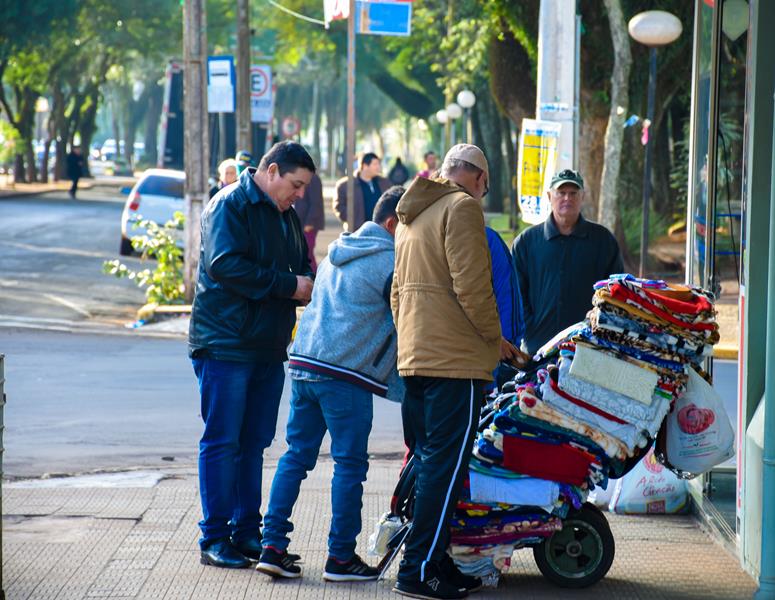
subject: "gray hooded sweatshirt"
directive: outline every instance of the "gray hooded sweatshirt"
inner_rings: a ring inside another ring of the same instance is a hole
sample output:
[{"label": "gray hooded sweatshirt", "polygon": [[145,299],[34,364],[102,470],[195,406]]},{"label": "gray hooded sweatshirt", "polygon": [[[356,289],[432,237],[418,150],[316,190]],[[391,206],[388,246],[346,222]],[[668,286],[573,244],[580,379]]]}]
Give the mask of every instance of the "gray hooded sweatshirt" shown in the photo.
[{"label": "gray hooded sweatshirt", "polygon": [[379,395],[400,401],[401,388],[396,371],[396,333],[389,303],[389,297],[394,266],[394,239],[385,229],[373,222],[368,221],[352,234],[345,232],[329,245],[329,252],[318,268],[310,304],[304,309],[289,355],[290,371],[302,371],[346,381]]}]

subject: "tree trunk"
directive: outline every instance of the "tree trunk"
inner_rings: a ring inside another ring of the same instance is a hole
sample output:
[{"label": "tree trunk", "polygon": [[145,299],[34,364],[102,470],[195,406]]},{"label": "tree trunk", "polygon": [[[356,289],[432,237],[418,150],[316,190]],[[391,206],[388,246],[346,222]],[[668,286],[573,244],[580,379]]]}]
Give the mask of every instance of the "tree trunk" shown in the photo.
[{"label": "tree trunk", "polygon": [[614,52],[614,64],[611,76],[611,105],[605,135],[604,158],[600,184],[600,192],[597,215],[598,221],[612,232],[616,229],[618,186],[622,150],[623,124],[626,118],[629,104],[628,85],[632,60],[629,37],[623,14],[620,0],[604,0],[608,16]]},{"label": "tree trunk", "polygon": [[504,204],[504,189],[502,175],[504,169],[502,151],[501,117],[491,95],[482,90],[477,90],[477,96],[480,100],[475,104],[473,112],[475,144],[483,150],[487,158],[490,174],[489,184],[490,188],[489,193],[485,198],[485,210],[489,212],[502,212]]},{"label": "tree trunk", "polygon": [[95,84],[90,86],[88,98],[81,114],[79,131],[80,133],[82,151],[85,157],[84,164],[84,176],[91,177],[90,173],[88,155],[94,133],[96,132],[96,120],[100,91],[98,86]]},{"label": "tree trunk", "polygon": [[113,136],[115,143],[115,157],[117,158],[122,156],[120,141],[121,137],[119,123],[119,115],[118,104],[114,93],[114,97],[111,103],[111,121]]},{"label": "tree trunk", "polygon": [[601,176],[603,167],[604,143],[607,121],[605,117],[589,114],[581,120],[579,136],[579,168],[585,182],[584,206],[586,215],[598,215]]},{"label": "tree trunk", "polygon": [[24,158],[23,154],[18,150],[14,157],[14,183],[24,183],[26,174],[24,163]]},{"label": "tree trunk", "polygon": [[16,88],[15,92],[19,113],[16,127],[20,138],[22,150],[26,164],[26,180],[30,183],[34,183],[37,179],[37,171],[35,161],[35,154],[32,142],[34,135],[35,113],[35,104],[39,93],[29,88]]},{"label": "tree trunk", "polygon": [[320,134],[323,108],[319,83],[316,79],[313,83],[313,91],[312,110],[313,114],[312,131],[312,144],[313,158],[318,166],[321,160],[320,141]]},{"label": "tree trunk", "polygon": [[162,108],[163,98],[163,87],[155,83],[149,93],[147,101],[148,105],[145,117],[144,140],[145,147],[143,161],[155,167],[158,157],[157,147],[158,143],[157,135]]}]

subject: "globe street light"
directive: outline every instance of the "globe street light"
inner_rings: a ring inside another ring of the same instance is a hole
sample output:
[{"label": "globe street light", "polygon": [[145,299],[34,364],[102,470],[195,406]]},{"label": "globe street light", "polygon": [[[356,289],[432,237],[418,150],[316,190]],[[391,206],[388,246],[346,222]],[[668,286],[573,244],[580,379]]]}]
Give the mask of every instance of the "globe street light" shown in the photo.
[{"label": "globe street light", "polygon": [[446,112],[448,116],[451,121],[450,125],[451,129],[451,141],[450,146],[454,146],[456,142],[456,125],[455,121],[463,115],[463,109],[456,103],[453,102],[446,106]]},{"label": "globe street light", "polygon": [[473,138],[471,125],[470,110],[474,105],[476,101],[475,94],[469,90],[463,90],[457,94],[457,104],[463,108],[465,113],[465,126],[466,142],[471,143]]},{"label": "globe street light", "polygon": [[437,111],[435,116],[437,120],[441,126],[441,142],[442,154],[446,153],[446,124],[449,119],[446,109],[442,109]]},{"label": "globe street light", "polygon": [[676,40],[682,33],[682,24],[677,17],[665,11],[655,10],[640,13],[634,16],[628,23],[628,31],[631,37],[640,43],[650,48],[650,62],[648,86],[647,117],[644,123],[646,142],[645,157],[644,161],[642,222],[639,276],[644,278],[646,267],[646,258],[648,250],[648,237],[651,184],[650,176],[652,147],[650,131],[649,130],[654,118],[657,58],[656,51],[657,47],[669,44]]}]

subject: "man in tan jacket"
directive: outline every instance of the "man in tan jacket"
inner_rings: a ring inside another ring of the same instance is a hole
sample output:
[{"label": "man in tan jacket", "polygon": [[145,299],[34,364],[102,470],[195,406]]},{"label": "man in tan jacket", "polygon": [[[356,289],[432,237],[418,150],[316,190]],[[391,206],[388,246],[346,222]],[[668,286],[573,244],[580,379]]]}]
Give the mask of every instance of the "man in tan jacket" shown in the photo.
[{"label": "man in tan jacket", "polygon": [[461,575],[445,552],[449,542],[449,520],[460,493],[478,423],[483,390],[501,356],[509,358],[517,352],[507,343],[502,347],[501,329],[493,289],[491,264],[480,201],[488,189],[488,164],[480,148],[459,143],[446,154],[438,180],[416,178],[396,207],[399,220],[395,240],[395,270],[391,293],[391,306],[398,335],[398,368],[406,383],[405,414],[416,440],[417,479],[413,522],[394,592],[417,598],[462,598],[481,585],[480,579]]}]

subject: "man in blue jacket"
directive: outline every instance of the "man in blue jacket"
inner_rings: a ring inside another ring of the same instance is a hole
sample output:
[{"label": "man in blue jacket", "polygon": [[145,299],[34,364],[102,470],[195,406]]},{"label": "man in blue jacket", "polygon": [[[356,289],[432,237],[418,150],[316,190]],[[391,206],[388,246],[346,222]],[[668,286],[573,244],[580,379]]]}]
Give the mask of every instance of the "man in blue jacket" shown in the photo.
[{"label": "man in blue jacket", "polygon": [[199,476],[203,518],[201,522],[201,562],[219,567],[244,568],[260,557],[261,495],[263,452],[273,441],[284,380],[283,364],[296,317],[296,307],[310,301],[313,284],[306,243],[300,222],[290,206],[302,196],[316,168],[305,148],[295,142],[282,142],[272,147],[257,167],[243,170],[238,184],[222,189],[203,210],[201,222],[201,251],[189,335],[189,352],[199,384],[204,431],[200,442]]},{"label": "man in blue jacket", "polygon": [[335,462],[332,484],[332,519],[328,541],[328,556],[323,577],[329,581],[361,581],[377,579],[378,571],[364,563],[355,552],[357,535],[361,532],[362,485],[368,470],[368,438],[372,427],[373,393],[400,401],[403,391],[396,370],[396,334],[389,302],[394,264],[394,234],[397,223],[396,206],[404,190],[396,185],[382,194],[374,210],[373,217],[352,234],[344,233],[329,246],[329,255],[319,266],[314,294],[301,319],[290,355],[289,372],[292,378],[291,408],[286,432],[288,449],[279,461],[272,485],[263,534],[264,550],[256,569],[275,577],[295,578],[301,576],[301,569],[287,552],[288,534],[293,528],[290,518],[302,481],[315,466],[324,434],[329,431],[331,439],[331,454]]}]

